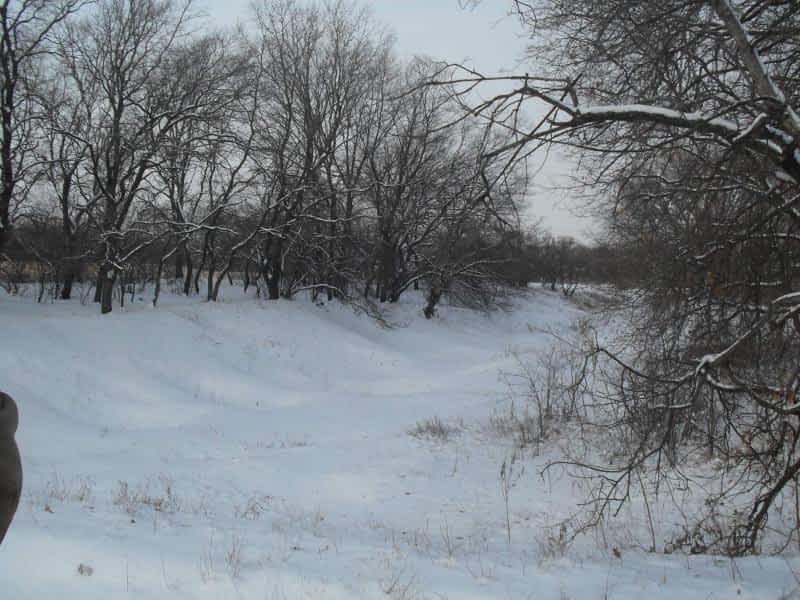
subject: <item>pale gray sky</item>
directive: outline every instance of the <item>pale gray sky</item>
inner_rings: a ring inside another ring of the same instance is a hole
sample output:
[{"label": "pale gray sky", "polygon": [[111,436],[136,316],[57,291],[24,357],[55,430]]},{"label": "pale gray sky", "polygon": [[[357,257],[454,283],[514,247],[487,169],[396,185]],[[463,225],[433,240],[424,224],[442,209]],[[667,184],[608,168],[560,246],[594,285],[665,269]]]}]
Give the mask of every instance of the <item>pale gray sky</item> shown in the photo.
[{"label": "pale gray sky", "polygon": [[[400,54],[407,57],[420,54],[447,61],[467,63],[485,74],[496,74],[535,70],[519,63],[525,44],[518,22],[506,13],[511,4],[506,0],[484,0],[474,8],[461,8],[457,0],[362,0],[362,4],[369,6],[378,22],[388,27],[396,36],[396,48]],[[533,168],[539,173],[531,186],[528,216],[530,220],[541,218],[545,226],[558,235],[570,235],[582,240],[590,239],[591,220],[574,216],[575,205],[565,193],[555,188],[567,185],[567,176],[573,169],[572,162],[553,152],[540,170],[536,164]],[[251,0],[199,0],[212,19],[221,25],[232,25],[239,21],[247,22]]]}]

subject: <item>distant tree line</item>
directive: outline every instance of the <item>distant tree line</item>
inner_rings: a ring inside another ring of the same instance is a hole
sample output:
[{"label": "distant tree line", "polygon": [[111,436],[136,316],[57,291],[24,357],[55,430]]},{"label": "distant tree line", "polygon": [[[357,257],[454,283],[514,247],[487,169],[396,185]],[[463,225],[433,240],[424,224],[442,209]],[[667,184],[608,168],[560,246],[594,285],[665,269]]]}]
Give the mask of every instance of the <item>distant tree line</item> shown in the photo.
[{"label": "distant tree line", "polygon": [[444,292],[489,302],[497,286],[506,285],[521,233],[517,208],[526,186],[521,174],[485,157],[491,135],[467,121],[453,126],[458,108],[446,89],[416,85],[431,74],[432,67],[420,58],[403,63],[394,56],[391,38],[365,12],[347,3],[307,4],[285,0],[265,1],[254,8],[248,30],[212,31],[189,0],[11,0],[0,7],[0,78],[3,127],[0,202],[0,251],[6,285],[37,279],[61,298],[70,298],[76,280],[94,281],[94,300],[108,313],[127,282],[150,277],[159,293],[162,279],[175,279],[181,292],[217,300],[222,283],[233,275],[268,298],[290,297],[302,289],[333,299],[361,295],[392,303],[413,286],[432,290],[430,311]]}]

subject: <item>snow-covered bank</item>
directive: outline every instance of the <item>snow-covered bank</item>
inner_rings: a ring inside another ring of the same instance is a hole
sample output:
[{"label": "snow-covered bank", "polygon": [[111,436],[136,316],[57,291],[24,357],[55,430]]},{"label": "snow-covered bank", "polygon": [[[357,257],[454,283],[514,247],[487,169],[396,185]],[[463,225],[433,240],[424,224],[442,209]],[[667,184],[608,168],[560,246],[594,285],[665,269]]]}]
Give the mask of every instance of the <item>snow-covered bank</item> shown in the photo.
[{"label": "snow-covered bank", "polygon": [[[498,473],[511,448],[485,430],[488,417],[505,402],[506,390],[499,373],[516,368],[514,353],[545,352],[552,342],[542,329],[566,331],[581,312],[557,294],[535,290],[510,313],[482,314],[445,306],[435,321],[420,317],[421,299],[408,297],[387,316],[397,326],[390,329],[335,303],[318,306],[306,301],[263,302],[229,293],[219,304],[165,295],[156,310],[143,300],[104,317],[77,302],[36,305],[32,299],[0,296],[0,388],[17,398],[21,412],[20,442],[26,477],[21,509],[0,552],[0,597],[17,599],[80,598],[574,598],[774,598],[799,587],[791,569],[800,570],[799,561],[770,558],[731,561],[710,557],[660,556],[625,548],[618,559],[587,543],[562,555],[542,530],[580,500],[569,482],[541,479],[535,459],[529,459],[511,494],[512,542],[508,544]],[[447,440],[413,437],[407,432],[433,416],[454,428]]]}]

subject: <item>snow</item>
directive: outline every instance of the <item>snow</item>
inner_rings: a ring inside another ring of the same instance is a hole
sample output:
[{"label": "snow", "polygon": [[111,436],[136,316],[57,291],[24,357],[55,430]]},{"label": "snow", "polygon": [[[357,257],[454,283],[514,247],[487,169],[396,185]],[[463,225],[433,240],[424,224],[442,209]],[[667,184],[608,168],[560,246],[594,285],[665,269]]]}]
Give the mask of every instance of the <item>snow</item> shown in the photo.
[{"label": "snow", "polygon": [[785,104],[785,96],[772,79],[759,53],[756,49],[756,44],[752,37],[744,26],[732,4],[729,0],[719,0],[720,7],[717,11],[726,25],[731,24],[735,29],[729,33],[738,41],[739,33],[746,44],[746,49],[752,56],[759,68],[759,73],[754,75],[763,77],[772,96],[779,102]]},{"label": "snow", "polygon": [[678,123],[697,124],[706,124],[731,134],[738,134],[739,128],[737,124],[731,120],[712,116],[697,112],[683,112],[658,106],[639,104],[630,104],[628,105],[601,105],[582,108],[576,112],[583,115],[623,115],[627,114],[648,116]]},{"label": "snow", "polygon": [[[551,526],[574,511],[582,495],[573,481],[556,475],[540,476],[541,465],[559,451],[554,447],[521,460],[509,495],[513,540],[508,544],[498,471],[513,449],[486,427],[490,415],[507,407],[508,391],[501,374],[516,369],[516,357],[549,351],[554,339],[546,329],[567,336],[584,312],[558,294],[536,289],[515,301],[515,311],[488,316],[446,305],[431,322],[421,316],[422,297],[410,295],[389,311],[390,328],[335,302],[320,307],[306,300],[266,302],[225,289],[223,302],[214,304],[163,293],[157,310],[143,299],[105,316],[78,301],[37,305],[32,298],[0,295],[0,382],[21,406],[20,444],[26,480],[20,509],[0,552],[0,586],[3,598],[47,600],[53,598],[289,598],[553,598],[773,598],[799,588],[792,571],[800,569],[796,558],[752,558],[733,561],[716,557],[649,554],[629,543],[617,556],[591,535],[562,550]],[[408,434],[416,424],[435,417],[454,429],[448,440],[419,439]],[[639,517],[625,511],[604,532],[615,540],[639,535]]]},{"label": "snow", "polygon": [[768,121],[768,115],[762,112],[736,137],[732,140],[732,144],[737,144],[751,135]]},{"label": "snow", "polygon": [[714,354],[708,354],[701,357],[695,370],[695,374],[700,374],[711,365],[712,365],[721,358],[719,352]]}]

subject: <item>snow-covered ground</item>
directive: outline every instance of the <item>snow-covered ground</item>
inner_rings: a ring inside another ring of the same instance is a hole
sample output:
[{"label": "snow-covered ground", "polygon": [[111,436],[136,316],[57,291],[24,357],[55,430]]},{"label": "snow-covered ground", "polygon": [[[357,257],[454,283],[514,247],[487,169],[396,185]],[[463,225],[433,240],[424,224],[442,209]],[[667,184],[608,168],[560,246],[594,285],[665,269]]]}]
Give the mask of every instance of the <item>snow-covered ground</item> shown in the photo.
[{"label": "snow-covered ground", "polygon": [[[580,497],[570,480],[540,477],[539,471],[549,452],[518,461],[510,494],[511,540],[508,544],[499,466],[511,453],[510,441],[491,433],[490,416],[506,410],[507,390],[502,374],[515,370],[516,354],[547,352],[554,339],[541,330],[567,332],[582,312],[557,294],[536,290],[517,300],[514,312],[484,315],[446,305],[432,322],[420,316],[421,298],[409,296],[388,313],[391,329],[336,303],[318,306],[306,300],[264,302],[231,291],[217,304],[165,294],[156,310],[144,299],[102,318],[96,307],[75,301],[37,305],[33,299],[0,295],[0,388],[17,399],[22,416],[18,439],[23,457],[25,484],[20,510],[0,551],[0,599],[214,598],[292,599],[297,598],[545,598],[670,598],[780,598],[797,591],[800,561],[783,558],[722,559],[718,557],[649,554],[628,546],[617,555],[588,538],[564,551],[548,527],[573,510]],[[419,424],[437,417],[451,430],[447,439],[409,435]],[[614,527],[635,529],[623,513]]]}]

